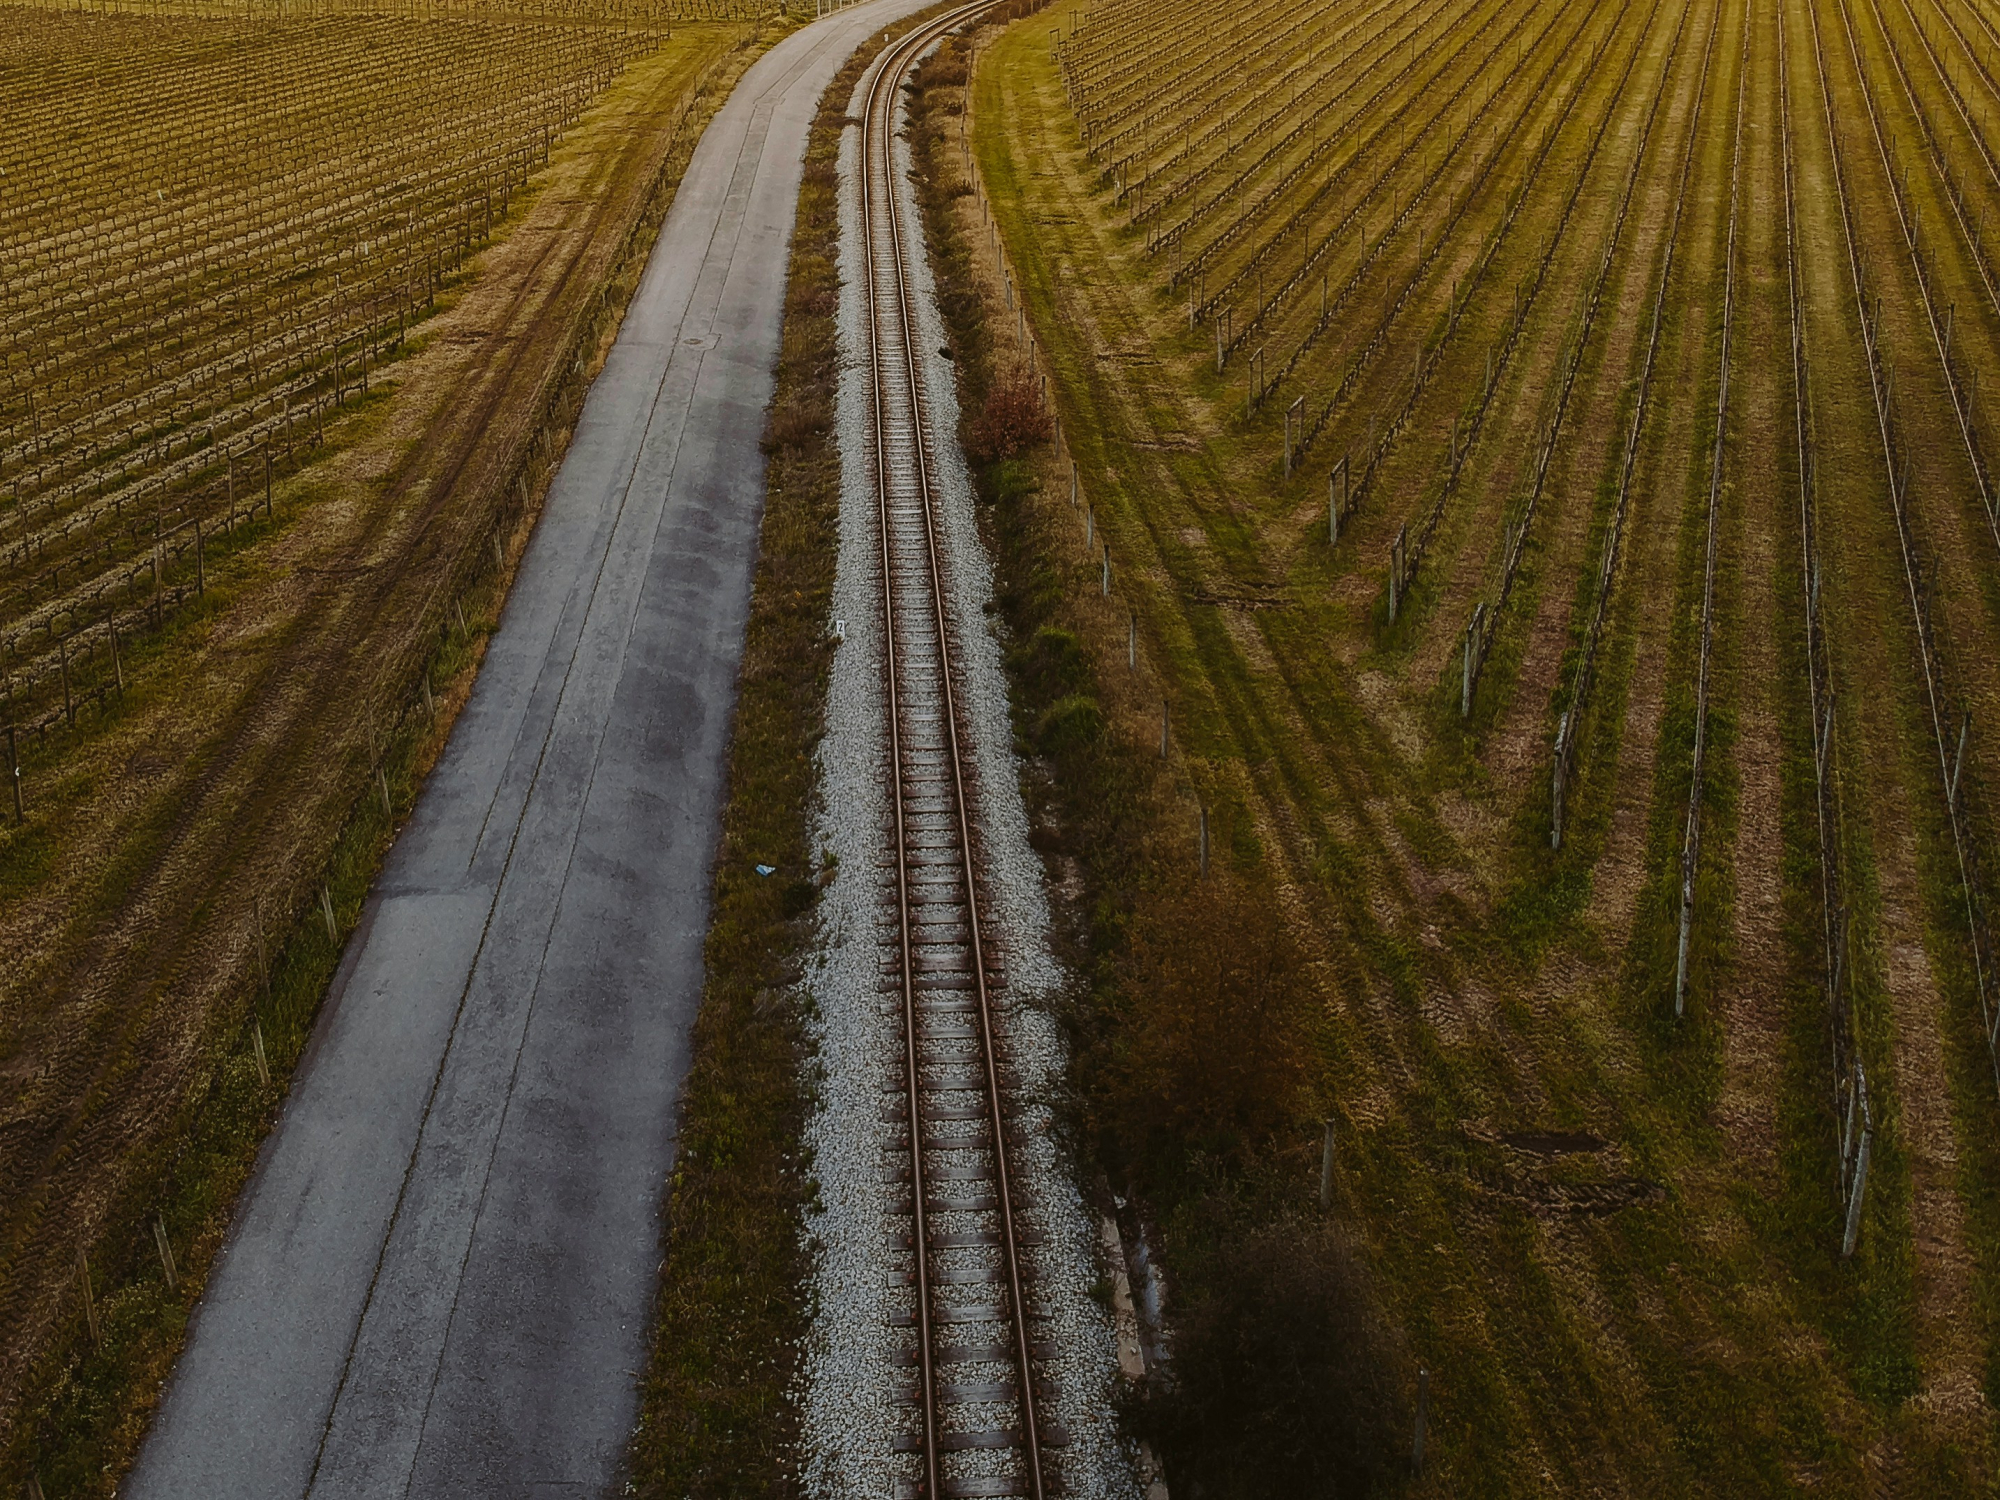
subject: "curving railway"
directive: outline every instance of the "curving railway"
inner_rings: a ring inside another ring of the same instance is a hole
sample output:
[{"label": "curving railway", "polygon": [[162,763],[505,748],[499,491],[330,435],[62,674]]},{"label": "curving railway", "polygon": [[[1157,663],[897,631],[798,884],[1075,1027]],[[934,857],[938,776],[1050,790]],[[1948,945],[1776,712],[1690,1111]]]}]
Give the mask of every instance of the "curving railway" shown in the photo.
[{"label": "curving railway", "polygon": [[892,1300],[892,1358],[909,1370],[897,1393],[908,1422],[895,1433],[900,1494],[1042,1498],[1060,1488],[1045,1471],[1046,1449],[1063,1441],[1039,1410],[1037,1361],[1048,1351],[1035,1338],[1018,1178],[1010,1166],[1007,1075],[996,1035],[997,960],[982,912],[983,881],[946,590],[931,456],[935,442],[917,350],[910,264],[922,251],[921,232],[895,182],[896,115],[904,81],[920,57],[946,32],[987,8],[984,3],[954,10],[916,29],[885,52],[870,76],[862,119],[860,215],[866,269],[873,479],[878,508],[893,872],[883,924],[882,987],[901,1013],[902,1089],[885,1110],[884,1169],[895,1185],[902,1226],[892,1233],[893,1277],[906,1291]]}]

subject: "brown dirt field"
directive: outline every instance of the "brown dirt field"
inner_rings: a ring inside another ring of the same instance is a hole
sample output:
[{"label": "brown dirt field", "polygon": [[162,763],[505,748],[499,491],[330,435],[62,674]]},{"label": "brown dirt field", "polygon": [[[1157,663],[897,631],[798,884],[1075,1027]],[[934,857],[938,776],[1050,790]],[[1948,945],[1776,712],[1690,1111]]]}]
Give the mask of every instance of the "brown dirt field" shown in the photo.
[{"label": "brown dirt field", "polygon": [[320,866],[376,756],[375,741],[416,691],[416,675],[457,588],[484,557],[509,487],[531,451],[558,452],[563,435],[542,425],[570,355],[672,155],[697,76],[723,56],[741,28],[700,28],[624,77],[565,141],[512,232],[483,255],[468,290],[422,330],[422,351],[383,374],[394,396],[345,419],[332,455],[294,480],[279,502],[298,518],[249,554],[237,587],[207,618],[166,642],[160,676],[136,683],[131,707],[78,747],[34,793],[58,847],[41,888],[0,907],[0,949],[19,956],[0,983],[0,1069],[20,1086],[0,1107],[0,1319],[12,1332],[0,1350],[0,1448],[35,1360],[75,1314],[68,1286],[74,1259],[169,1130],[253,985],[259,929],[280,936],[312,895]]}]

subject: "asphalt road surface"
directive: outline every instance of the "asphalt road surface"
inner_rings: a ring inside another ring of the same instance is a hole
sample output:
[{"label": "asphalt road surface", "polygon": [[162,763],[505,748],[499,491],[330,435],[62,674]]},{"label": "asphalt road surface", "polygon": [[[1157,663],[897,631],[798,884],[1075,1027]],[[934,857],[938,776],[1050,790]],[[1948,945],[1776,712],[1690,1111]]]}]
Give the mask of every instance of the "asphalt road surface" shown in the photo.
[{"label": "asphalt road surface", "polygon": [[610,359],[593,387],[472,696],[372,896],[195,1319],[190,1337],[125,1493],[146,1500],[599,1495],[616,1480],[635,1413],[658,1256],[660,1192],[673,1163],[675,1108],[686,1070],[762,496],[760,437],[777,357],[787,258],[807,128],[822,90],[865,35],[924,0],[872,0],[793,34],[751,68],[700,141]]}]

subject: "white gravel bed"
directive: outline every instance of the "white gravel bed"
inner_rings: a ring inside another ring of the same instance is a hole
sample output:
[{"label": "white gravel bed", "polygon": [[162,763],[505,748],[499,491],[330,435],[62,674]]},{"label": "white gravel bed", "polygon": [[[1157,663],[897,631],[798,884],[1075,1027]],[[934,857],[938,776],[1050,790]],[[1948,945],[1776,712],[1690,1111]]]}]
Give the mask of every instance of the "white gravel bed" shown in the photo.
[{"label": "white gravel bed", "polygon": [[[901,1014],[880,992],[880,929],[893,875],[881,860],[889,822],[880,589],[858,204],[859,127],[849,126],[841,142],[840,335],[844,352],[835,419],[842,457],[842,506],[832,615],[844,638],[831,670],[814,845],[837,863],[820,905],[820,941],[808,971],[820,1072],[808,1133],[820,1198],[809,1224],[815,1314],[801,1364],[802,1474],[808,1494],[834,1498],[894,1495],[897,1475],[915,1475],[914,1455],[893,1452],[894,1435],[916,1428],[915,1411],[895,1405],[895,1391],[914,1382],[914,1368],[890,1362],[911,1333],[888,1326],[891,1314],[912,1309],[911,1254],[890,1244],[909,1222],[897,1209],[909,1186],[884,1181],[885,1148],[905,1140],[904,1127],[880,1119],[900,1086]],[[1088,1292],[1101,1273],[1096,1229],[1049,1132],[1048,1095],[1064,1067],[1060,1031],[1044,1007],[1063,979],[1050,951],[1043,867],[1029,845],[1000,647],[988,622],[993,570],[978,533],[970,479],[956,443],[957,398],[927,259],[913,263],[922,384],[929,403],[946,588],[980,850],[985,866],[984,927],[1006,979],[994,997],[1019,1131],[1010,1155],[1024,1228],[1039,1231],[1045,1243],[1023,1250],[1036,1338],[1053,1340],[1059,1352],[1042,1367],[1057,1389],[1042,1409],[1072,1440],[1050,1455],[1066,1496],[1128,1499],[1140,1493],[1131,1458],[1117,1438],[1109,1400],[1117,1369],[1113,1323]],[[1012,1452],[975,1450],[946,1456],[947,1475],[1005,1474],[1020,1460]],[[1010,1421],[1012,1403],[946,1409],[949,1429],[977,1429]],[[993,1271],[998,1250],[964,1246],[937,1254],[940,1271]],[[977,1362],[948,1367],[954,1383],[1008,1378],[1006,1363]],[[920,223],[901,134],[894,146],[907,223]],[[991,1213],[945,1210],[933,1218],[953,1230],[990,1227]],[[955,1325],[949,1343],[1004,1341],[999,1325]],[[979,1135],[977,1122],[937,1122],[931,1139]],[[944,1159],[985,1161],[989,1146],[971,1139]],[[953,1301],[977,1301],[977,1283],[946,1289]],[[863,109],[858,87],[849,116]]]}]

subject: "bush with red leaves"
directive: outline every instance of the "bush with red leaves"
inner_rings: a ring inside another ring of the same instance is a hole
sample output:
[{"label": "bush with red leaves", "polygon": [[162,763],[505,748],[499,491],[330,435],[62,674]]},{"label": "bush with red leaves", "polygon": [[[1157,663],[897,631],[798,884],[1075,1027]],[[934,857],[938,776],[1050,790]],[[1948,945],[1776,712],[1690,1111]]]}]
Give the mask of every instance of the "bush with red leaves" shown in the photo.
[{"label": "bush with red leaves", "polygon": [[1030,447],[1050,440],[1052,422],[1040,396],[1036,375],[1024,365],[998,376],[989,389],[982,408],[971,424],[967,436],[968,452],[977,462],[990,463],[1014,458]]}]

